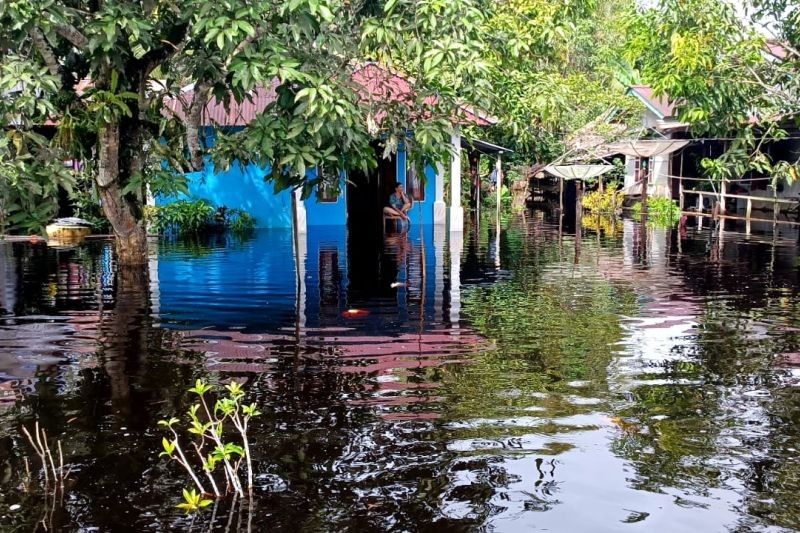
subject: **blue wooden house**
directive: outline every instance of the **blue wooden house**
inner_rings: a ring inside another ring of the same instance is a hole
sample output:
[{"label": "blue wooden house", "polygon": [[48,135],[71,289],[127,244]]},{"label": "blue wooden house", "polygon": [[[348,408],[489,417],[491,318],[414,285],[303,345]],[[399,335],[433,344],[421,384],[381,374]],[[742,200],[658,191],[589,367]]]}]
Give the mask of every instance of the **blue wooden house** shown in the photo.
[{"label": "blue wooden house", "polygon": [[[452,138],[452,162],[449,166],[427,167],[424,176],[418,176],[403,146],[389,159],[379,158],[379,166],[370,176],[352,175],[342,181],[341,194],[329,197],[322,191],[308,199],[300,200],[299,191],[274,192],[273,184],[265,180],[268,169],[251,165],[243,168],[236,165],[226,172],[217,171],[209,161],[203,171],[189,174],[189,198],[206,199],[214,205],[245,209],[257,219],[258,226],[264,228],[292,228],[292,202],[296,200],[298,208],[298,232],[305,233],[316,226],[336,226],[356,228],[379,226],[382,222],[381,214],[396,181],[402,183],[414,204],[410,217],[413,224],[449,224],[450,231],[461,231],[463,227],[463,209],[461,205],[461,151],[465,147],[472,152],[498,155],[504,151],[501,147],[478,141],[464,142],[460,136],[458,123],[454,123]],[[260,113],[275,97],[274,87],[257,88],[242,104],[230,101],[228,106],[212,97],[203,113],[206,146],[213,146],[215,131],[219,128],[231,130],[243,128]],[[396,99],[398,94],[412,94],[413,89],[407,80],[375,64],[367,64],[353,78],[371,92],[372,97]],[[464,106],[462,114],[468,122],[479,125],[491,125],[493,119]],[[183,102],[190,103],[194,95],[189,87],[180,98],[167,103],[169,108],[178,116],[183,116]],[[446,171],[450,173],[450,206],[446,205],[444,190]],[[156,203],[170,201],[156,198]]]}]

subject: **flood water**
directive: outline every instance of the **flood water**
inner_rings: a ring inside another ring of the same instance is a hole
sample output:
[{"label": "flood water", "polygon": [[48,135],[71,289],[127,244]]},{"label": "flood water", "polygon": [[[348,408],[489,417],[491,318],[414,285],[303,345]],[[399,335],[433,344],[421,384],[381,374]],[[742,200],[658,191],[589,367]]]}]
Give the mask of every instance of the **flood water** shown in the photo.
[{"label": "flood water", "polygon": [[[500,232],[492,218],[453,236],[433,227],[413,228],[410,234],[357,242],[339,228],[310,228],[295,262],[292,235],[285,230],[260,231],[248,238],[217,236],[200,241],[154,243],[147,277],[123,283],[116,278],[111,243],[98,241],[67,251],[36,244],[0,244],[0,529],[85,531],[244,530],[345,531],[780,531],[800,528],[800,329],[797,230],[712,233],[692,226],[685,232],[648,227],[629,220],[614,223],[586,220],[581,232],[534,212],[502,219]],[[251,437],[256,469],[256,499],[251,507],[226,499],[192,519],[175,508],[189,482],[183,470],[161,458],[160,419],[183,415],[193,398],[186,391],[199,376],[220,384],[236,378],[264,414],[252,422]],[[61,442],[71,471],[64,495],[53,499],[20,488],[24,456],[33,457],[19,430],[36,420]]]}]

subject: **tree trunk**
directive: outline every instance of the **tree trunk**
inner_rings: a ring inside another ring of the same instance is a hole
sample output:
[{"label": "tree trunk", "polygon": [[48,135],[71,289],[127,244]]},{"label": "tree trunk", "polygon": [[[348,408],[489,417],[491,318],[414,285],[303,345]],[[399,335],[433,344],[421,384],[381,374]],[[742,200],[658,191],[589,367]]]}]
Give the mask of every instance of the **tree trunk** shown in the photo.
[{"label": "tree trunk", "polygon": [[195,86],[193,98],[186,113],[186,136],[187,146],[190,156],[190,163],[194,171],[198,171],[202,169],[204,165],[203,156],[203,151],[200,141],[199,131],[202,126],[203,113],[210,96],[210,86],[202,82],[198,82]]},{"label": "tree trunk", "polygon": [[128,267],[143,266],[147,263],[147,239],[143,220],[137,217],[135,206],[123,196],[120,181],[120,130],[119,123],[114,122],[101,128],[98,138],[99,154],[98,174],[96,179],[104,213],[111,225],[116,238],[117,261],[122,266]]}]

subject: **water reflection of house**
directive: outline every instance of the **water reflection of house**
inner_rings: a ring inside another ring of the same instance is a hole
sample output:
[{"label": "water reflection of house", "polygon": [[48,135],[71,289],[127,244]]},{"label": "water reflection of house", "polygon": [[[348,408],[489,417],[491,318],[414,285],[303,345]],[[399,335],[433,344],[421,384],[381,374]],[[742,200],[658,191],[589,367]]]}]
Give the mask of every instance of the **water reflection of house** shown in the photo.
[{"label": "water reflection of house", "polygon": [[[462,243],[459,233],[446,238],[443,226],[413,226],[410,233],[381,237],[377,244],[348,236],[337,227],[325,227],[301,237],[299,261],[292,261],[292,233],[288,230],[260,230],[250,242],[210,250],[202,259],[190,259],[162,245],[157,261],[157,303],[159,324],[163,327],[183,330],[184,347],[205,353],[209,369],[238,375],[270,374],[292,366],[356,377],[386,405],[432,401],[413,376],[462,359],[486,346],[486,341],[460,328],[460,266]],[[360,313],[348,314],[350,308],[357,308]]]},{"label": "water reflection of house", "polygon": [[0,246],[0,308],[2,312],[0,323],[0,403],[12,401],[21,390],[32,385],[39,376],[55,373],[64,362],[77,362],[77,369],[96,365],[96,358],[80,356],[96,354],[100,340],[103,311],[106,306],[113,308],[114,292],[113,272],[111,268],[111,245],[107,243],[89,250],[49,250],[43,246],[37,247],[7,243]]}]

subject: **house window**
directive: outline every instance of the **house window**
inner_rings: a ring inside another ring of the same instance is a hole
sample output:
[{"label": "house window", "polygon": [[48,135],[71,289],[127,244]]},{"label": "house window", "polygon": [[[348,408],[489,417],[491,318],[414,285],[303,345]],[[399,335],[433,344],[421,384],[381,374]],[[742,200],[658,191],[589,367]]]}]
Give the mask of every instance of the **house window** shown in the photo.
[{"label": "house window", "polygon": [[651,158],[645,158],[637,157],[635,160],[635,168],[634,172],[635,178],[636,183],[642,182],[644,178],[647,178],[649,184],[651,180],[651,173],[652,163]]},{"label": "house window", "polygon": [[417,174],[416,164],[407,157],[406,160],[406,190],[411,200],[418,202],[425,202],[425,189],[424,184]]},{"label": "house window", "polygon": [[318,168],[318,174],[321,178],[317,187],[317,198],[320,203],[333,203],[337,202],[340,194],[340,182],[338,174],[327,170],[323,165]]}]

